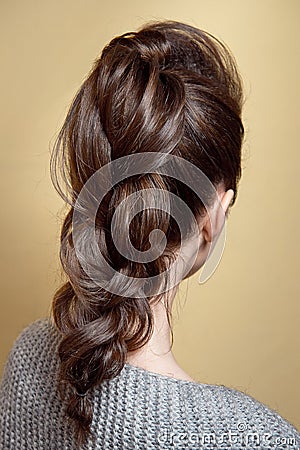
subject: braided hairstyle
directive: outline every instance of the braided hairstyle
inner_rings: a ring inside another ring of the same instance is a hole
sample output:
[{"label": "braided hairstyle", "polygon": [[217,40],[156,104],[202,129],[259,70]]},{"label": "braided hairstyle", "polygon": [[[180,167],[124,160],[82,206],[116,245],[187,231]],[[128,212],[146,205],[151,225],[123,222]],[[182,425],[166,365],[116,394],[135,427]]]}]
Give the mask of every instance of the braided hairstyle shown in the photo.
[{"label": "braided hairstyle", "polygon": [[[164,295],[140,296],[130,295],[130,289],[125,286],[123,292],[114,288],[121,283],[121,273],[135,279],[152,277],[165,271],[170,266],[182,237],[177,224],[163,208],[144,208],[130,220],[126,208],[115,218],[114,227],[121,234],[128,231],[132,245],[141,252],[149,250],[149,235],[154,230],[160,229],[168,239],[164,253],[155,259],[147,262],[133,261],[121,254],[113,243],[111,225],[117,206],[133,193],[152,188],[174,193],[186,203],[195,214],[203,212],[203,203],[185,183],[154,171],[129,177],[115,184],[103,198],[94,223],[96,241],[102,256],[114,271],[112,278],[107,278],[105,286],[101,286],[84,270],[74,244],[72,216],[79,194],[89,179],[100,169],[121,157],[137,153],[157,152],[157,167],[161,164],[161,154],[178,155],[201,169],[215,187],[222,181],[226,190],[232,188],[235,194],[231,204],[235,202],[237,187],[241,174],[241,149],[244,133],[241,115],[243,100],[242,82],[233,56],[222,42],[208,33],[186,24],[174,21],[152,21],[136,32],[129,32],[114,38],[104,49],[76,94],[54,144],[50,163],[52,180],[56,189],[67,204],[68,210],[61,229],[60,259],[67,280],[54,294],[52,311],[55,323],[62,335],[59,347],[60,368],[59,379],[60,393],[66,403],[66,413],[73,421],[79,444],[83,444],[91,436],[92,404],[88,394],[103,381],[117,376],[125,364],[127,353],[142,347],[150,339],[153,328],[152,304],[162,299]],[[90,241],[83,224],[79,236],[81,248],[89,249]],[[102,266],[91,248],[94,269],[101,275]]]}]

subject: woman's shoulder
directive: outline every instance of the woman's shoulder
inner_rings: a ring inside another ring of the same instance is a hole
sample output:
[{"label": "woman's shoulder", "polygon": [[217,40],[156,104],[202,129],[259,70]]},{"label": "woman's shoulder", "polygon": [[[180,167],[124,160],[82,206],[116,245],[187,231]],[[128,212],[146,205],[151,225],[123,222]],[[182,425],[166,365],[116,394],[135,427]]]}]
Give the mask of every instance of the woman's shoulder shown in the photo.
[{"label": "woman's shoulder", "polygon": [[[122,382],[115,391],[127,393],[129,402],[139,405],[138,399],[142,392],[151,408],[160,416],[158,420],[163,429],[160,435],[161,439],[174,444],[181,439],[186,443],[199,439],[203,442],[218,445],[213,448],[220,448],[227,443],[230,446],[224,448],[251,448],[258,446],[262,449],[269,448],[286,448],[300,450],[300,435],[296,428],[277,412],[248,394],[240,390],[222,385],[212,384],[183,380],[152,372],[126,363],[125,369],[122,373]],[[137,408],[136,414],[140,414],[138,410],[144,411],[144,404]],[[172,420],[171,430],[169,424],[170,416]]]},{"label": "woman's shoulder", "polygon": [[18,335],[14,343],[14,346],[17,346],[28,341],[33,342],[40,339],[41,337],[46,338],[53,337],[57,338],[58,334],[57,330],[53,322],[53,320],[50,316],[48,317],[43,317],[36,320],[30,323],[24,327]]},{"label": "woman's shoulder", "polygon": [[30,350],[30,354],[32,354],[33,350],[38,347],[39,348],[46,345],[51,347],[57,345],[59,338],[59,333],[52,320],[51,317],[43,317],[45,318],[40,318],[24,327],[15,340],[9,354],[10,357],[19,351],[26,351],[26,349]]},{"label": "woman's shoulder", "polygon": [[261,445],[261,448],[281,448],[296,449],[300,450],[300,434],[293,424],[284,418],[278,411],[258,400],[248,393],[235,388],[222,385],[201,385],[199,382],[199,391],[202,391],[199,397],[200,408],[203,407],[201,396],[205,390],[209,393],[204,394],[206,404],[210,403],[208,408],[215,419],[217,416],[224,426],[224,431],[228,439],[232,438],[234,442],[246,445]]},{"label": "woman's shoulder", "polygon": [[50,317],[48,318],[41,318],[29,324],[20,332],[12,346],[8,355],[6,363],[4,367],[2,383],[4,383],[5,379],[18,378],[16,377],[22,378],[22,373],[33,373],[37,368],[46,367],[49,369],[55,362],[56,351],[60,338],[59,332],[54,325]]},{"label": "woman's shoulder", "polygon": [[25,327],[18,336],[13,344],[6,361],[0,386],[0,449],[46,448],[46,443],[50,441],[49,448],[54,448],[52,440],[54,434],[60,443],[69,440],[66,422],[57,387],[57,380],[59,369],[59,359],[57,350],[60,339],[60,334],[50,319],[46,318],[37,320]]}]

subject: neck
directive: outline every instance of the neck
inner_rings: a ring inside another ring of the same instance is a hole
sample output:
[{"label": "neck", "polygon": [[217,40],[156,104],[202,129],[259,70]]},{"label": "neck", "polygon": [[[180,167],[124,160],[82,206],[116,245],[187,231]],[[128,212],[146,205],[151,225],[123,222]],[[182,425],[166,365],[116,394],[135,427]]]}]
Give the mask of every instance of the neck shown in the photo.
[{"label": "neck", "polygon": [[[165,307],[161,299],[161,301],[152,307],[154,323],[153,332],[148,342],[141,348],[133,352],[129,352],[126,358],[126,362],[135,366],[140,367],[146,370],[181,379],[192,381],[194,380],[178,365],[171,348],[171,330],[167,319],[167,315]],[[166,299],[169,305],[171,305],[178,289],[175,288],[168,292],[168,296]]]}]

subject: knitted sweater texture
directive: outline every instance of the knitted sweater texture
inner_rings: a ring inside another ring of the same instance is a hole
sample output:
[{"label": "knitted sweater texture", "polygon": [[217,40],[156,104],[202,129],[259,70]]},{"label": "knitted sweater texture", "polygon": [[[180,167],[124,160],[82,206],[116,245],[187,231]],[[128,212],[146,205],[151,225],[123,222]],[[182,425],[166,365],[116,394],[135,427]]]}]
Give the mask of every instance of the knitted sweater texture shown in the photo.
[{"label": "knitted sweater texture", "polygon": [[[287,421],[276,412],[243,392],[220,385],[212,385],[176,379],[139,368],[126,363],[120,374],[112,380],[106,380],[89,394],[93,402],[94,410],[92,429],[97,438],[93,441],[89,442],[82,448],[90,450],[162,449],[300,449],[300,433]],[[57,388],[57,379],[59,364],[57,352],[60,336],[50,319],[40,319],[27,327],[19,336],[10,353],[5,367],[0,390],[0,450],[72,450],[80,448],[73,437],[72,426],[64,412],[64,403],[60,399]]]}]

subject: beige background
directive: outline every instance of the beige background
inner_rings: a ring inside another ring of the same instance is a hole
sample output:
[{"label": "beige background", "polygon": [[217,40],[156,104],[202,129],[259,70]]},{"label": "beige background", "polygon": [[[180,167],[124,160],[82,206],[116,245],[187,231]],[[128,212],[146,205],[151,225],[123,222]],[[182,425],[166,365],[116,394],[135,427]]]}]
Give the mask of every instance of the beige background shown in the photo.
[{"label": "beige background", "polygon": [[226,250],[217,271],[207,284],[199,286],[196,275],[183,285],[178,299],[183,307],[177,307],[179,317],[175,321],[175,355],[186,371],[199,381],[223,384],[243,390],[274,409],[300,429],[299,286],[299,238],[298,169],[300,165],[299,137],[299,57],[300,35],[299,22],[300,4],[298,0],[279,1],[273,0],[188,0],[105,2],[87,0],[39,1],[20,1],[1,2],[1,117],[1,266],[2,294],[0,323],[1,367],[16,337],[23,327],[48,312],[54,290],[59,282],[58,257],[59,212],[62,204],[50,183],[48,166],[50,146],[73,96],[104,44],[117,34],[134,29],[147,20],[168,18],[187,22],[209,31],[225,41],[234,52],[244,79],[247,101],[245,108],[246,141],[244,147],[244,173],[237,202],[231,213],[227,229]]}]

